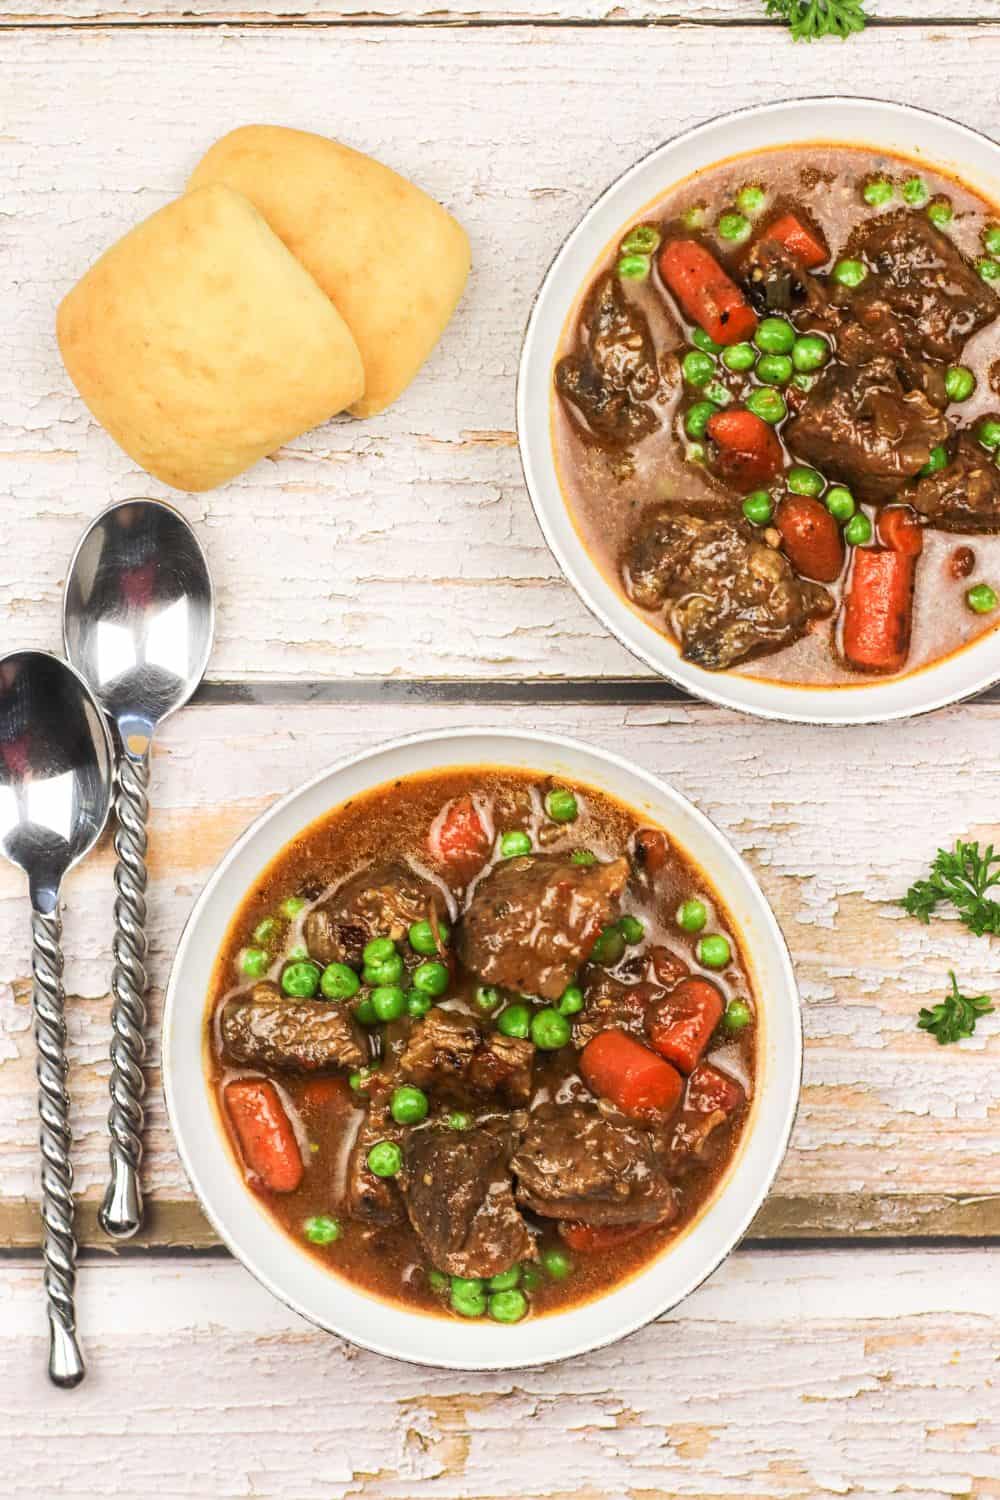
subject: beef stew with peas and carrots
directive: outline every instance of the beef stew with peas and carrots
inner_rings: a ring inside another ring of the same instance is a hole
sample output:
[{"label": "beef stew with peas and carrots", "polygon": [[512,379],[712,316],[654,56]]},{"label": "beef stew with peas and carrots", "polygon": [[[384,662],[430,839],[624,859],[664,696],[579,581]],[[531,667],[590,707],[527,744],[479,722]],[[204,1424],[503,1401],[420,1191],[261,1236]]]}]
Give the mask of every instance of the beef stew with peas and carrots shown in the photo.
[{"label": "beef stew with peas and carrots", "polygon": [[512,1323],[601,1295],[655,1257],[707,1204],[733,1157],[749,1114],[755,1079],[757,1002],[732,921],[704,876],[661,830],[604,792],[515,769],[472,767],[408,777],[359,796],[307,828],[267,869],[236,914],[218,961],[205,1032],[209,1075],[224,1128],[249,1185],[284,1230],[330,1269],[373,1293],[429,1313]]},{"label": "beef stew with peas and carrots", "polygon": [[621,234],[596,269],[563,333],[553,372],[553,440],[562,489],[575,526],[598,566],[636,611],[673,639],[684,658],[704,668],[811,686],[852,686],[916,670],[955,652],[1000,623],[1000,210],[954,179],[901,158],[854,146],[811,144],[731,159],[680,183]]}]

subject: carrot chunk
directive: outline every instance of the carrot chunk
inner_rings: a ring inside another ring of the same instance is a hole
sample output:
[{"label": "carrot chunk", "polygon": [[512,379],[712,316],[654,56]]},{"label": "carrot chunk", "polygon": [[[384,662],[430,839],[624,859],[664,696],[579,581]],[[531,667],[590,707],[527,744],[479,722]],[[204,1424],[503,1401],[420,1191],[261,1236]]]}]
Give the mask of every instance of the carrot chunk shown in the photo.
[{"label": "carrot chunk", "polygon": [[909,651],[916,558],[912,553],[880,547],[858,547],[855,553],[843,609],[842,650],[847,661],[859,671],[874,673],[892,673],[900,671],[905,664]]},{"label": "carrot chunk", "polygon": [[748,339],[757,328],[757,318],[739,288],[707,249],[694,240],[672,240],[660,252],[659,269],[664,282],[679,304],[686,318],[697,325],[718,344],[731,345]]},{"label": "carrot chunk", "polygon": [[814,269],[823,264],[829,257],[829,251],[818,233],[807,227],[795,215],[787,214],[776,220],[764,233],[763,238],[776,241],[790,252],[798,257],[807,269]]},{"label": "carrot chunk", "polygon": [[434,858],[444,863],[466,865],[485,860],[489,852],[489,839],[471,795],[465,794],[455,799],[443,809],[431,828],[428,841],[429,851]]},{"label": "carrot chunk", "polygon": [[582,1076],[594,1093],[609,1100],[626,1114],[636,1117],[665,1116],[676,1108],[683,1090],[683,1081],[675,1068],[624,1032],[609,1028],[595,1036],[582,1051],[580,1065]]},{"label": "carrot chunk", "polygon": [[647,1031],[653,1048],[664,1058],[686,1074],[691,1073],[700,1059],[723,1014],[723,999],[717,987],[709,981],[693,975],[681,981],[650,1013],[647,1019]]},{"label": "carrot chunk", "polygon": [[879,538],[884,545],[894,551],[914,557],[921,555],[923,545],[923,530],[916,513],[911,507],[904,505],[893,505],[883,509],[879,516],[877,526]]},{"label": "carrot chunk", "polygon": [[303,1163],[293,1128],[276,1089],[270,1081],[259,1079],[248,1079],[229,1082],[224,1091],[225,1105],[236,1135],[245,1165],[270,1191],[284,1193],[295,1191],[303,1178]]},{"label": "carrot chunk", "polygon": [[789,494],[781,500],[775,513],[774,523],[781,536],[784,550],[796,571],[805,577],[823,582],[832,582],[838,578],[844,563],[844,545],[841,532],[834,518],[822,503],[814,497]]},{"label": "carrot chunk", "polygon": [[558,1224],[559,1235],[572,1250],[579,1253],[589,1254],[613,1249],[649,1231],[653,1226],[646,1223],[615,1225],[589,1225],[574,1221],[563,1221]]},{"label": "carrot chunk", "polygon": [[713,470],[736,489],[747,491],[769,483],[782,469],[784,460],[780,441],[773,427],[748,409],[718,411],[707,423],[707,434],[718,449],[712,460]]}]

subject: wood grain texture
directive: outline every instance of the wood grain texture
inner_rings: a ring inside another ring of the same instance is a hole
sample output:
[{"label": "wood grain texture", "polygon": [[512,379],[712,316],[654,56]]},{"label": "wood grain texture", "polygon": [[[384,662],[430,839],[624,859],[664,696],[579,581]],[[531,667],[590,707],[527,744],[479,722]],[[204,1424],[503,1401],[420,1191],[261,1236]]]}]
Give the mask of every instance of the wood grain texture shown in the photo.
[{"label": "wood grain texture", "polygon": [[[626,709],[591,705],[494,708],[464,713],[450,705],[193,708],[166,726],[154,763],[150,849],[152,1083],[147,1178],[168,1217],[150,1227],[162,1243],[206,1243],[201,1219],[187,1210],[191,1197],[170,1142],[158,1087],[156,1025],[172,952],[183,920],[213,864],[254,815],[279,794],[344,755],[402,733],[475,722],[560,731],[628,755],[696,800],[749,859],[787,935],[801,987],[807,1043],[804,1093],[792,1147],[758,1234],[1000,1234],[1000,1115],[994,1086],[1000,1046],[1000,1014],[982,1020],[972,1041],[942,1049],[914,1026],[918,1008],[943,992],[950,966],[972,993],[996,991],[996,945],[944,920],[923,928],[892,905],[945,839],[1000,836],[1000,788],[993,764],[1000,706],[965,707],[905,726],[838,732],[760,724],[709,709],[680,705]],[[105,1175],[111,855],[107,846],[68,882],[65,924],[77,1178],[91,1218]],[[23,1245],[33,1237],[37,1170],[26,912],[18,876],[0,869],[0,1137],[5,1143],[5,1168],[0,1184],[0,1240]]]},{"label": "wood grain texture", "polygon": [[[82,527],[106,501],[144,492],[169,493],[138,472],[89,418],[60,366],[51,329],[56,302],[91,259],[119,234],[181,189],[191,167],[212,138],[249,118],[271,119],[339,135],[412,175],[456,212],[471,231],[475,268],[468,295],[440,347],[403,400],[377,420],[334,422],[216,493],[180,501],[205,542],[220,590],[219,635],[211,671],[222,677],[483,676],[498,678],[637,674],[644,670],[593,620],[562,579],[538,531],[522,483],[513,429],[514,382],[523,323],[535,288],[561,240],[606,181],[669,134],[714,113],[788,92],[878,92],[895,99],[927,103],[993,133],[1000,133],[1000,102],[986,82],[1000,60],[1000,25],[978,28],[878,28],[840,45],[785,50],[772,27],[744,26],[729,39],[716,28],[482,27],[473,33],[445,27],[16,29],[5,32],[0,158],[5,183],[0,265],[8,302],[0,390],[0,493],[6,524],[0,568],[0,610],[11,644],[55,645],[63,570]],[[52,104],[72,99],[71,115]]]},{"label": "wood grain texture", "polygon": [[996,1389],[1000,1286],[987,1251],[737,1254],[673,1314],[614,1347],[550,1368],[507,1375],[425,1371],[354,1350],[291,1315],[232,1262],[126,1263],[82,1268],[79,1304],[91,1374],[69,1397],[46,1386],[38,1268],[0,1264],[0,1467],[8,1500],[48,1494],[126,1498],[149,1491],[166,1500],[240,1500],[252,1496],[328,1496],[335,1500],[645,1500],[745,1496],[761,1500],[817,1500],[830,1496],[989,1500],[1000,1491],[1000,1433]]}]

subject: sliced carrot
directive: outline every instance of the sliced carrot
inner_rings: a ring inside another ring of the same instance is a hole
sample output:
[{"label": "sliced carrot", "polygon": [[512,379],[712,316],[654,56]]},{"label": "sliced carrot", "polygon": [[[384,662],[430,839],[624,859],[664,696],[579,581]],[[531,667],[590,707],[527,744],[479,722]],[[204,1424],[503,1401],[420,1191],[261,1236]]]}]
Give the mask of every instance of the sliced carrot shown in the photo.
[{"label": "sliced carrot", "polygon": [[643,1045],[619,1029],[607,1029],[596,1036],[584,1047],[580,1062],[582,1076],[594,1093],[609,1100],[626,1114],[637,1117],[661,1117],[675,1110],[683,1090],[683,1082],[677,1070]]},{"label": "sliced carrot", "polygon": [[732,1077],[708,1063],[701,1063],[689,1077],[684,1109],[701,1114],[709,1114],[719,1110],[728,1116],[743,1102],[745,1095],[742,1086]]},{"label": "sliced carrot", "polygon": [[892,673],[901,671],[909,653],[916,557],[909,553],[881,547],[856,547],[843,609],[842,648],[846,660],[859,671],[874,673]]},{"label": "sliced carrot", "polygon": [[303,1175],[303,1163],[294,1130],[275,1087],[270,1081],[259,1079],[245,1079],[229,1083],[224,1090],[225,1105],[234,1129],[245,1164],[268,1190],[283,1193],[292,1192],[299,1186]]},{"label": "sliced carrot", "polygon": [[570,1248],[578,1253],[589,1254],[613,1249],[647,1232],[654,1226],[644,1223],[617,1225],[589,1225],[574,1221],[561,1221],[558,1226],[558,1234]]},{"label": "sliced carrot", "polygon": [[718,449],[712,460],[713,470],[736,489],[746,491],[768,483],[782,470],[784,461],[781,443],[773,427],[748,409],[718,411],[707,423],[707,434]]},{"label": "sliced carrot", "polygon": [[805,225],[794,215],[788,214],[779,218],[767,228],[762,237],[776,241],[798,258],[807,269],[814,269],[823,264],[829,257],[829,250],[818,233]]},{"label": "sliced carrot", "polygon": [[911,507],[904,505],[894,505],[884,508],[880,513],[877,525],[879,539],[884,545],[892,550],[914,557],[919,556],[923,547],[923,530],[916,513]]},{"label": "sliced carrot", "polygon": [[691,1073],[703,1054],[722,1016],[724,1007],[722,996],[717,987],[708,980],[697,976],[691,976],[681,981],[647,1016],[647,1031],[653,1048],[664,1058],[686,1074]]},{"label": "sliced carrot", "polygon": [[776,509],[774,523],[781,536],[784,550],[796,571],[805,577],[823,582],[832,582],[838,578],[843,566],[845,550],[840,528],[826,507],[814,497],[789,494],[783,498]]},{"label": "sliced carrot", "polygon": [[747,340],[757,328],[757,317],[736,284],[707,249],[694,240],[673,240],[664,245],[659,258],[659,269],[665,283],[679,304],[686,318],[699,326],[714,341],[725,346]]}]

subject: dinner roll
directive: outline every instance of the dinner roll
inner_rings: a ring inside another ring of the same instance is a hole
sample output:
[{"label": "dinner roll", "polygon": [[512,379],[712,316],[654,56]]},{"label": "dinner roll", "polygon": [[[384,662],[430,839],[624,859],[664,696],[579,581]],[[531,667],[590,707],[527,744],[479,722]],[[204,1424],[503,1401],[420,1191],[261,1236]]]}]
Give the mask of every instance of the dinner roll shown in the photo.
[{"label": "dinner roll", "polygon": [[471,260],[465,231],[447,211],[420,189],[370,157],[318,135],[277,126],[253,125],[236,129],[214,145],[195,169],[190,187],[221,181],[250,198],[286,245],[326,292],[348,324],[360,348],[366,375],[365,393],[350,408],[358,416],[373,415],[392,403],[411,381],[446,327],[465,285]]},{"label": "dinner roll", "polygon": [[337,310],[247,199],[227,186],[213,185],[188,194],[152,215],[109,249],[66,296],[57,313],[57,336],[66,368],[89,409],[127,453],[153,475],[180,490],[202,491],[228,480],[286,442],[360,399],[365,376],[357,345]]}]

